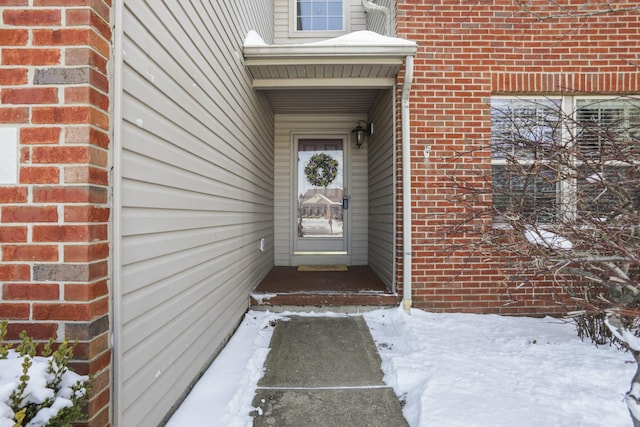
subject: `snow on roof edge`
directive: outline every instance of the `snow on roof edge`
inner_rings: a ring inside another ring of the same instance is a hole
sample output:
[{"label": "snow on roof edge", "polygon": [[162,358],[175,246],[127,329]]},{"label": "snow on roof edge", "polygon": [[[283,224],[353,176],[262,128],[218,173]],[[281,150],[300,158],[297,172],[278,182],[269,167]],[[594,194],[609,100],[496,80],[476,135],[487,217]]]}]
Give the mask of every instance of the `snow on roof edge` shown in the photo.
[{"label": "snow on roof edge", "polygon": [[259,34],[254,30],[250,30],[247,34],[247,35],[244,42],[244,46],[267,46],[266,42],[265,42]]},{"label": "snow on roof edge", "polygon": [[394,37],[390,37],[366,30],[353,32],[345,35],[321,41],[315,42],[294,44],[272,45],[268,45],[255,30],[250,30],[247,35],[244,42],[244,47],[273,47],[277,46],[282,47],[289,47],[296,46],[300,47],[309,46],[387,46],[417,47],[417,43],[413,41]]}]

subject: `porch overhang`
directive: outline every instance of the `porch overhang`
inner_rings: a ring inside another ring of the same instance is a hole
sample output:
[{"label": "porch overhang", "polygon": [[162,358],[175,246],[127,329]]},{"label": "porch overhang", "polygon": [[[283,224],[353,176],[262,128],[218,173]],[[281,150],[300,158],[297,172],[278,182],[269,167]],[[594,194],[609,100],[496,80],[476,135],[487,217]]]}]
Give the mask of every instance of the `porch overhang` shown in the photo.
[{"label": "porch overhang", "polygon": [[253,88],[259,90],[296,89],[376,89],[392,87],[395,83],[397,74],[406,56],[416,55],[417,47],[416,42],[380,35],[370,31],[361,31],[320,42],[300,44],[267,45],[255,32],[250,32],[243,48],[246,67],[253,81]]}]

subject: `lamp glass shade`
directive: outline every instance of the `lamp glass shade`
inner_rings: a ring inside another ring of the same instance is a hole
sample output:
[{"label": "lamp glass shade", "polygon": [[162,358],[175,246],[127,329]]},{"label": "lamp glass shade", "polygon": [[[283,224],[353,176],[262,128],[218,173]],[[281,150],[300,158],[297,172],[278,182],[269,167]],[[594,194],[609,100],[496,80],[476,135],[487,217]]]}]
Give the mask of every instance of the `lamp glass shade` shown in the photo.
[{"label": "lamp glass shade", "polygon": [[355,133],[356,144],[359,148],[364,142],[365,136],[365,130],[362,126],[358,124],[357,127],[351,132]]},{"label": "lamp glass shade", "polygon": [[364,141],[364,129],[358,129],[356,133],[356,142],[359,147]]}]

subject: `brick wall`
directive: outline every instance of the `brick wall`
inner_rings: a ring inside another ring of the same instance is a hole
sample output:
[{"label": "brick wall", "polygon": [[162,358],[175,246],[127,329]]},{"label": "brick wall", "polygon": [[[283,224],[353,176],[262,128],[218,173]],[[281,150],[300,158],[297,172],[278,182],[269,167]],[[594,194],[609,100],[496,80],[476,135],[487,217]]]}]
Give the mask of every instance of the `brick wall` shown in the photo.
[{"label": "brick wall", "polygon": [[95,377],[88,413],[89,426],[109,426],[109,395],[111,353],[109,338],[109,206],[109,84],[107,65],[110,55],[110,0],[0,0],[0,128],[16,130],[19,165],[15,182],[4,181],[0,186],[0,318],[10,320],[10,337],[14,339],[23,328],[38,339],[51,338],[77,340],[75,369],[82,373],[92,373]]},{"label": "brick wall", "polygon": [[[546,0],[527,1],[531,14],[519,9],[514,1],[464,2],[449,0],[420,1],[400,0],[397,6],[397,31],[399,36],[419,42],[419,49],[415,62],[414,82],[411,100],[412,158],[412,190],[413,301],[415,306],[435,311],[460,311],[528,314],[559,311],[554,301],[555,288],[522,286],[516,295],[508,296],[502,283],[511,264],[495,254],[471,253],[479,239],[471,233],[453,233],[451,229],[464,215],[463,208],[454,201],[463,194],[454,187],[451,176],[470,177],[491,171],[489,99],[494,94],[607,94],[640,92],[640,12],[597,14],[597,2],[582,0],[565,0],[557,3],[568,7],[571,13],[588,13],[580,17],[553,17],[559,10]],[[637,2],[620,1],[614,7],[637,6]],[[424,160],[423,151],[426,146],[433,148],[428,162]],[[476,221],[469,225],[482,228],[491,225]],[[400,240],[397,253],[402,253]],[[402,261],[399,256],[399,274]]]}]

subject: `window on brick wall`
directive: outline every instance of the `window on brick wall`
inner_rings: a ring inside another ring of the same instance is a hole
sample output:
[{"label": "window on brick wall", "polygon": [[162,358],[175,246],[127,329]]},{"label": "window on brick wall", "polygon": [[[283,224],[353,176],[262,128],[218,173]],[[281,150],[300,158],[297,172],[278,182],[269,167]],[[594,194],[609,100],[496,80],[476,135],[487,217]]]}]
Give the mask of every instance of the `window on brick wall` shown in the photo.
[{"label": "window on brick wall", "polygon": [[345,3],[341,0],[292,0],[295,19],[295,31],[300,32],[341,32],[345,30]]},{"label": "window on brick wall", "polygon": [[[609,215],[617,210],[625,209],[624,202],[633,201],[636,209],[640,207],[640,193],[636,192],[640,165],[634,164],[640,149],[640,99],[593,100],[580,98],[576,103],[576,137],[578,148],[579,173],[577,175],[577,215],[595,217],[603,215]],[[599,184],[605,181],[606,187]]]},{"label": "window on brick wall", "polygon": [[637,163],[640,140],[640,100],[632,98],[536,97],[512,98],[493,97],[491,103],[492,139],[492,171],[494,220],[499,223],[523,217],[541,223],[555,223],[558,219],[605,216],[623,208],[624,203],[631,203],[640,208],[640,194],[636,194],[640,167]]}]

